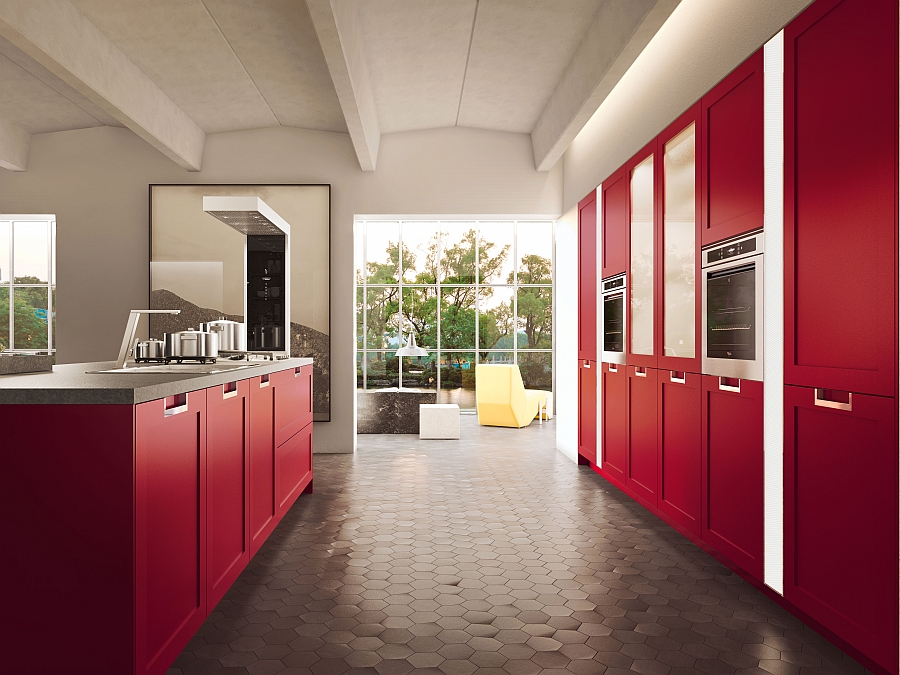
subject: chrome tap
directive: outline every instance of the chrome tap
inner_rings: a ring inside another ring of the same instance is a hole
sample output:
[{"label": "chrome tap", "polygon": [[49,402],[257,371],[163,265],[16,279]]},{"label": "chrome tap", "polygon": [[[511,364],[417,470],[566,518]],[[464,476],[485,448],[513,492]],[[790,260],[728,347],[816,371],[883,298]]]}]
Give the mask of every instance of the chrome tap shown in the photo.
[{"label": "chrome tap", "polygon": [[137,310],[131,309],[116,364],[117,369],[124,367],[128,355],[134,345],[136,333],[138,326],[139,320],[142,314],[179,314],[181,310],[171,309],[149,309]]}]

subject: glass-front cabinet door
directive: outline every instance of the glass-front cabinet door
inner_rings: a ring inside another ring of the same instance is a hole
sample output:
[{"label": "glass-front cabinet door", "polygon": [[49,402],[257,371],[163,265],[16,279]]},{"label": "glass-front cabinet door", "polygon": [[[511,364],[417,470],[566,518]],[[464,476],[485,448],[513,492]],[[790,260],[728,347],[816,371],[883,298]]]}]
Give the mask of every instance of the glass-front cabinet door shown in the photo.
[{"label": "glass-front cabinet door", "polygon": [[656,281],[655,268],[656,249],[655,242],[656,201],[655,196],[655,143],[635,158],[635,163],[630,170],[630,282],[628,286],[630,293],[630,304],[628,308],[630,320],[629,345],[627,358],[628,364],[656,367],[655,330],[656,323],[655,292]]},{"label": "glass-front cabinet door", "polygon": [[700,361],[697,334],[697,319],[699,315],[699,296],[697,290],[697,220],[698,210],[697,187],[697,128],[695,111],[691,110],[671,126],[659,139],[662,162],[662,233],[660,245],[662,298],[661,327],[662,348],[658,367],[681,371],[699,372]]}]

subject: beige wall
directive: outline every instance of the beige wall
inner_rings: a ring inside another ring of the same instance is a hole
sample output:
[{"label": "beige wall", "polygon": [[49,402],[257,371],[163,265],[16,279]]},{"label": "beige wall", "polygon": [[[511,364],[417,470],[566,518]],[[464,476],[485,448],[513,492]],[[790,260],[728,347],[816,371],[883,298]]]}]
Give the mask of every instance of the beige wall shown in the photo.
[{"label": "beige wall", "polygon": [[26,173],[0,172],[0,213],[55,213],[58,221],[58,334],[60,363],[115,359],[128,311],[148,304],[149,248],[149,183],[331,183],[332,189],[331,295],[332,377],[332,421],[315,425],[316,451],[349,452],[353,449],[355,373],[352,234],[354,214],[560,215],[562,200],[562,165],[547,173],[535,172],[529,136],[457,128],[383,135],[377,172],[361,172],[348,135],[280,128],[208,136],[202,172],[188,173],[126,129],[98,128],[34,136]]}]

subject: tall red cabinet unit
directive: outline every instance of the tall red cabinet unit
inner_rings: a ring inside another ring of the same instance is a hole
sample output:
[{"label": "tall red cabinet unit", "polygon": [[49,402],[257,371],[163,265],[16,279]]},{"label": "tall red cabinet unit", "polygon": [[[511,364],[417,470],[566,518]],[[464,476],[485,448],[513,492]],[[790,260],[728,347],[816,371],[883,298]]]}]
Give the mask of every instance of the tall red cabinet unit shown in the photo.
[{"label": "tall red cabinet unit", "polygon": [[785,597],[890,672],[898,672],[898,521],[897,357],[898,3],[879,0],[818,0],[785,29],[785,399]]},{"label": "tall red cabinet unit", "polygon": [[578,356],[579,362],[578,389],[578,453],[580,462],[596,463],[597,457],[596,403],[597,383],[597,338],[596,334],[597,314],[597,275],[596,268],[597,214],[596,191],[593,191],[578,204],[578,254],[579,258],[578,279]]}]

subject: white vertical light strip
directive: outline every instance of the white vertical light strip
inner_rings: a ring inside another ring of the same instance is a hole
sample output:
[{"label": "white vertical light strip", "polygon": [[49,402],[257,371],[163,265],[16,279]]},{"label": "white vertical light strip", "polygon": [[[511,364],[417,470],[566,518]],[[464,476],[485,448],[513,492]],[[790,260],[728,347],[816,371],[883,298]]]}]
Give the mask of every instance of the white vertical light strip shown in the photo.
[{"label": "white vertical light strip", "polygon": [[764,173],[765,209],[764,324],[764,578],[765,584],[783,595],[784,591],[784,521],[783,449],[784,323],[784,246],[784,120],[783,116],[784,34],[782,30],[764,46]]},{"label": "white vertical light strip", "polygon": [[603,438],[602,429],[602,375],[603,321],[602,278],[602,252],[602,234],[603,230],[601,201],[602,197],[602,184],[595,188],[596,229],[595,242],[596,255],[595,259],[596,275],[595,282],[596,286],[595,295],[596,307],[595,311],[596,321],[596,341],[595,350],[597,355],[595,380],[596,384],[596,419],[595,423],[596,435],[595,443],[596,453],[595,462],[598,468],[602,466],[602,456],[601,439]]}]

